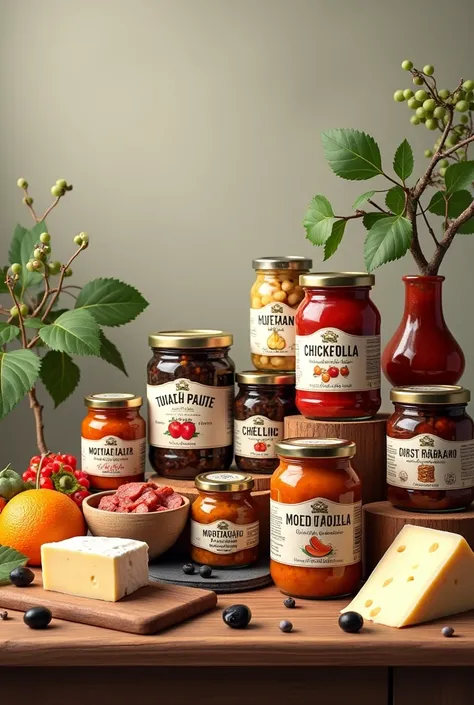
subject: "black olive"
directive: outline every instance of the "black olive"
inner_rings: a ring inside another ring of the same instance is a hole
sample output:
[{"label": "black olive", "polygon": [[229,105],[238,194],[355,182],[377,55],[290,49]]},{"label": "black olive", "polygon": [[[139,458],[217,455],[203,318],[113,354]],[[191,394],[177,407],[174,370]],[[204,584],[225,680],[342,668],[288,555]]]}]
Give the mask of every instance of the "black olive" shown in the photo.
[{"label": "black olive", "polygon": [[207,578],[211,577],[212,573],[212,571],[211,567],[207,565],[204,565],[200,567],[199,572],[202,578]]},{"label": "black olive", "polygon": [[355,633],[359,632],[362,628],[364,623],[363,618],[359,613],[352,611],[344,613],[339,617],[338,623],[340,628],[344,631],[350,633]]},{"label": "black olive", "polygon": [[289,621],[287,620],[283,620],[279,622],[279,627],[281,631],[287,633],[291,632],[293,628],[293,624]]},{"label": "black olive", "polygon": [[230,627],[236,629],[242,629],[248,626],[251,620],[252,615],[250,610],[246,605],[236,604],[225,609],[222,614],[224,622]]},{"label": "black olive", "polygon": [[290,609],[295,608],[296,604],[295,600],[291,597],[289,597],[284,600],[284,605],[285,607]]},{"label": "black olive", "polygon": [[184,564],[182,569],[185,574],[190,575],[194,574],[195,572],[195,567],[193,563],[187,563],[185,564]]},{"label": "black olive", "polygon": [[27,626],[33,629],[45,629],[50,623],[52,618],[52,614],[50,610],[42,606],[38,606],[29,609],[24,615],[24,621]]},{"label": "black olive", "polygon": [[453,628],[449,626],[446,626],[442,628],[441,632],[443,636],[449,638],[453,636],[455,631],[454,628]]},{"label": "black olive", "polygon": [[34,581],[35,575],[32,570],[26,567],[21,566],[12,570],[10,574],[10,580],[15,586],[20,587],[25,587],[29,585]]}]

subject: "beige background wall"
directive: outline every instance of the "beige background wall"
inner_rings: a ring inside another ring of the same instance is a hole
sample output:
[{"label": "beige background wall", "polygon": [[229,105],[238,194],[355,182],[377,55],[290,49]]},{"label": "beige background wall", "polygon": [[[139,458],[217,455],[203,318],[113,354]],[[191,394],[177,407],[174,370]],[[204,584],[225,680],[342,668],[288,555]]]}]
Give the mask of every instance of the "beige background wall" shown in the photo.
[{"label": "beige background wall", "polygon": [[[235,332],[234,358],[239,369],[248,367],[248,292],[252,279],[251,258],[276,253],[313,255],[316,269],[362,269],[362,226],[351,223],[337,257],[322,265],[321,252],[305,241],[301,222],[308,202],[316,192],[329,196],[338,214],[348,212],[354,197],[372,186],[341,181],[327,169],[318,137],[323,128],[353,126],[369,132],[379,141],[387,167],[399,142],[406,136],[413,143],[419,167],[425,163],[421,152],[431,145],[432,133],[409,125],[407,108],[392,101],[393,90],[410,86],[400,64],[404,58],[437,65],[441,83],[451,86],[461,77],[474,78],[472,52],[473,2],[454,0],[443,4],[427,0],[387,2],[374,0],[105,0],[0,0],[0,262],[5,262],[10,235],[16,222],[29,223],[15,179],[27,177],[38,205],[48,205],[50,185],[63,176],[75,185],[49,223],[58,256],[67,257],[73,235],[84,229],[90,233],[91,246],[74,267],[76,284],[101,276],[116,276],[136,285],[152,303],[147,312],[127,328],[108,330],[122,351],[130,374],[129,380],[100,360],[83,357],[81,387],[56,413],[42,390],[38,393],[46,403],[47,439],[51,448],[78,453],[84,393],[119,389],[144,393],[148,332],[161,328],[222,327]],[[472,272],[474,237],[464,236],[455,244],[441,272],[446,275],[445,313],[470,362],[463,383],[474,387],[474,336],[472,324]],[[403,304],[401,275],[416,272],[410,258],[379,269],[374,297],[382,312],[385,341],[398,324]],[[30,412],[23,403],[0,426],[1,462],[12,461],[21,469],[34,448]]]}]

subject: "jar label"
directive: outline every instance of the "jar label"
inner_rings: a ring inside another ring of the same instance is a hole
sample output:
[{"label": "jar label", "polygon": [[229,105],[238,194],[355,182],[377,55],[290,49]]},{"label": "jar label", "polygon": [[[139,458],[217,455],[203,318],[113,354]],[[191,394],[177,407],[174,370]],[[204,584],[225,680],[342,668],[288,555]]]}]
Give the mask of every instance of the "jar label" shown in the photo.
[{"label": "jar label", "polygon": [[268,356],[295,356],[295,309],[284,303],[274,302],[257,309],[250,308],[250,345],[252,354]]},{"label": "jar label", "polygon": [[108,435],[96,441],[81,437],[81,470],[90,475],[106,477],[125,477],[143,474],[145,470],[146,439],[125,440],[113,435]]},{"label": "jar label", "polygon": [[238,524],[225,520],[219,520],[208,524],[204,524],[191,520],[191,545],[208,551],[215,554],[231,554],[257,546],[259,542],[259,522],[257,521],[250,524]]},{"label": "jar label", "polygon": [[276,458],[275,447],[276,441],[283,437],[284,421],[274,421],[264,416],[257,415],[243,420],[234,420],[234,444],[235,454],[242,457],[251,458]]},{"label": "jar label", "polygon": [[474,440],[462,441],[449,441],[432,434],[422,434],[409,439],[398,439],[387,436],[387,483],[394,486],[422,490],[453,490],[474,487]]},{"label": "jar label", "polygon": [[286,565],[314,568],[325,566],[345,566],[355,564],[361,560],[361,536],[362,530],[361,511],[362,501],[349,504],[337,503],[321,497],[317,497],[300,503],[290,504],[270,500],[270,555],[273,560]]},{"label": "jar label", "polygon": [[375,390],[380,388],[380,336],[358,336],[348,334],[336,328],[323,328],[309,335],[296,335],[296,389],[307,391],[342,392]]},{"label": "jar label", "polygon": [[234,387],[221,387],[204,385],[184,378],[180,378],[160,385],[147,385],[148,413],[148,440],[150,445],[163,448],[171,448],[179,450],[226,447],[232,444],[233,422],[232,412],[234,392]]}]

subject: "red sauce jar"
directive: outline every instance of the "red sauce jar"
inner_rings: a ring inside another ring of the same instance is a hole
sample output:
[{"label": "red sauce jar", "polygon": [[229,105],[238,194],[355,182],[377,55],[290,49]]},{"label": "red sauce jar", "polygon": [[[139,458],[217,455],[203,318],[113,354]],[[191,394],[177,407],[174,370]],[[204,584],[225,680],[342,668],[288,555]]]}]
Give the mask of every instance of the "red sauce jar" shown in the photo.
[{"label": "red sauce jar", "polygon": [[470,392],[459,386],[413,386],[393,388],[390,395],[396,409],[387,421],[387,498],[394,506],[405,509],[424,512],[460,511],[467,508],[474,500],[474,422],[466,412],[466,406],[470,399]]},{"label": "red sauce jar", "polygon": [[380,379],[380,314],[370,298],[370,290],[374,283],[374,276],[366,273],[328,273],[301,274],[299,282],[305,291],[305,298],[296,312],[296,405],[301,414],[308,418],[321,419],[367,419],[375,415],[381,406]]}]

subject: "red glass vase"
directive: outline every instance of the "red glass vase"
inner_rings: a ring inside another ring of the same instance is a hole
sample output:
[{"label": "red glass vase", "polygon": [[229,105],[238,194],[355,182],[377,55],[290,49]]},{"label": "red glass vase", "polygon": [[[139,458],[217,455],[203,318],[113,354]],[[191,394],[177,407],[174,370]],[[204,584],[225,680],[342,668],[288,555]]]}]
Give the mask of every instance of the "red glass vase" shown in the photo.
[{"label": "red glass vase", "polygon": [[443,315],[442,304],[442,288],[443,276],[428,276],[411,275],[403,277],[405,288],[405,306],[403,318],[397,330],[385,348],[382,357],[382,368],[386,377],[394,386],[419,385],[456,384],[462,376],[465,365],[465,359],[462,350],[448,328]]}]

